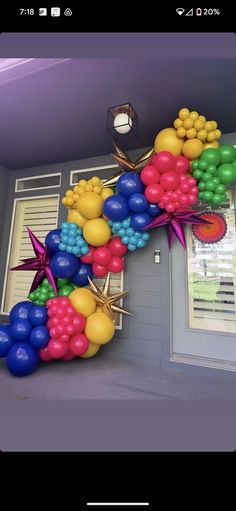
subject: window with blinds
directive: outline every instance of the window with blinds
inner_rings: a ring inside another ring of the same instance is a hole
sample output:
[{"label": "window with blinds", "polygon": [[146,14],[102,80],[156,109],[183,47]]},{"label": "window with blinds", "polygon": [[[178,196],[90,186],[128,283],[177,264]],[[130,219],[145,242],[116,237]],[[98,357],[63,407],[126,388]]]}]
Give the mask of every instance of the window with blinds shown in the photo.
[{"label": "window with blinds", "polygon": [[212,244],[203,243],[196,239],[192,232],[191,227],[188,227],[187,237],[188,253],[188,282],[189,304],[189,324],[190,328],[194,328],[229,333],[236,333],[236,304],[235,300],[236,290],[236,241],[235,218],[235,206],[232,192],[228,190],[228,201],[213,210],[220,212],[225,218],[227,225],[227,233],[220,242]]},{"label": "window with blinds", "polygon": [[1,308],[3,313],[8,313],[16,303],[26,299],[35,273],[31,271],[9,271],[9,269],[20,264],[21,260],[27,258],[34,257],[34,253],[30,239],[27,230],[27,226],[31,229],[39,240],[43,242],[48,232],[53,229],[57,228],[58,216],[58,208],[59,196],[50,196],[46,197],[16,200],[13,216],[13,222],[11,235],[11,239],[9,245],[5,282],[2,304]]}]

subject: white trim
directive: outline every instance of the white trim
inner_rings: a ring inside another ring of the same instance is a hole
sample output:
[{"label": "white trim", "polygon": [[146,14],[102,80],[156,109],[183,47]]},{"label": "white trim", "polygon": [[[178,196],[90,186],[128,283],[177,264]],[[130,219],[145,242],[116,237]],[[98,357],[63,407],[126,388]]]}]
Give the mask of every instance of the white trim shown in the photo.
[{"label": "white trim", "polygon": [[[55,173],[40,175],[32,176],[24,178],[20,178],[15,180],[15,193],[23,193],[26,191],[32,191],[49,188],[56,188],[61,186],[61,172],[57,172],[59,173]],[[59,184],[57,185],[51,185],[34,188],[26,188],[22,190],[17,190],[17,184],[20,182],[28,181],[34,179],[38,179],[47,177],[51,177],[52,176],[59,176]]]},{"label": "white trim", "polygon": [[[18,201],[23,201],[35,199],[40,199],[53,197],[57,197],[58,199],[58,205],[59,205],[60,194],[52,194],[48,195],[45,195],[25,197],[15,198],[14,200],[12,214],[10,232],[8,244],[7,259],[6,257],[5,271],[3,287],[1,303],[1,307],[0,314],[5,316],[9,316],[9,314],[3,311],[6,291],[7,280],[8,272],[8,268],[10,257],[12,240],[13,230],[15,218],[16,205]],[[58,206],[57,214],[57,225],[58,223],[59,207]]]},{"label": "white trim", "polygon": [[73,182],[73,176],[74,174],[90,172],[104,170],[109,169],[116,168],[120,167],[116,164],[113,164],[109,165],[99,166],[86,168],[70,171],[70,186],[76,185],[77,184]]},{"label": "white trim", "polygon": [[216,369],[227,370],[232,372],[236,372],[236,363],[224,360],[202,357],[191,355],[175,353],[172,353],[172,357],[171,355],[170,360],[172,362],[181,363],[211,368]]}]

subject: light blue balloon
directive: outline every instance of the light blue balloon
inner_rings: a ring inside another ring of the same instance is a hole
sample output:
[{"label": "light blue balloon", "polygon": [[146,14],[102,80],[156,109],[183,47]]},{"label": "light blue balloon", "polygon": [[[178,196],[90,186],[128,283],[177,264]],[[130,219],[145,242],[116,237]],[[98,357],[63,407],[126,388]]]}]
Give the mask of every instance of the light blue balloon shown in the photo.
[{"label": "light blue balloon", "polygon": [[67,235],[63,235],[61,236],[61,240],[63,243],[67,243],[68,239],[68,236]]},{"label": "light blue balloon", "polygon": [[150,236],[149,234],[145,232],[145,233],[142,234],[142,239],[146,241],[149,240]]},{"label": "light blue balloon", "polygon": [[126,246],[129,242],[129,238],[126,234],[126,236],[122,237],[122,241]]},{"label": "light blue balloon", "polygon": [[70,239],[69,237],[68,243],[67,241],[68,246],[72,246],[72,247],[76,244],[76,240],[72,237]]},{"label": "light blue balloon", "polygon": [[80,247],[81,247],[85,244],[85,240],[82,238],[81,238],[77,241],[77,245]]},{"label": "light blue balloon", "polygon": [[64,243],[60,243],[59,245],[59,249],[62,251],[65,251],[66,249],[66,245]]},{"label": "light blue balloon", "polygon": [[78,227],[76,223],[72,222],[69,222],[68,224],[70,229],[75,230],[73,229],[77,230],[77,226]]},{"label": "light blue balloon", "polygon": [[113,223],[113,221],[112,220],[108,220],[108,225],[112,227]]},{"label": "light blue balloon", "polygon": [[86,255],[89,251],[88,245],[84,245],[81,249],[81,254]]},{"label": "light blue balloon", "polygon": [[80,254],[80,250],[78,246],[76,244],[73,248],[72,246],[72,253],[77,256],[81,255]]},{"label": "light blue balloon", "polygon": [[123,228],[119,229],[117,234],[121,237],[125,236],[126,232],[127,231]]},{"label": "light blue balloon", "polygon": [[73,249],[74,247],[68,245],[66,248],[66,251],[69,253],[73,253]]},{"label": "light blue balloon", "polygon": [[128,246],[128,250],[131,251],[135,251],[136,250],[136,246],[132,244],[129,243]]},{"label": "light blue balloon", "polygon": [[143,248],[146,244],[144,240],[142,239],[138,239],[137,243],[137,247],[139,248]]},{"label": "light blue balloon", "polygon": [[77,228],[77,235],[82,235],[82,229],[81,228]]},{"label": "light blue balloon", "polygon": [[121,223],[119,222],[114,222],[113,227],[114,228],[117,230],[119,230],[121,227]]},{"label": "light blue balloon", "polygon": [[77,236],[77,232],[74,228],[74,230],[70,230],[68,231],[68,235],[71,237],[76,237]]},{"label": "light blue balloon", "polygon": [[130,227],[130,223],[131,221],[130,219],[126,219],[122,221],[122,227],[126,229]]},{"label": "light blue balloon", "polygon": [[129,238],[129,242],[133,245],[137,245],[138,240],[139,239],[134,236],[132,236]]},{"label": "light blue balloon", "polygon": [[115,234],[117,233],[118,229],[115,228],[113,224],[112,231],[112,233]]},{"label": "light blue balloon", "polygon": [[63,222],[61,225],[61,229],[64,230],[66,230],[67,232],[69,225],[68,227],[68,223],[67,222]]},{"label": "light blue balloon", "polygon": [[139,238],[143,235],[139,232],[135,232],[135,236],[138,238]]},{"label": "light blue balloon", "polygon": [[130,236],[134,235],[134,231],[133,228],[128,228],[126,232],[127,235]]}]

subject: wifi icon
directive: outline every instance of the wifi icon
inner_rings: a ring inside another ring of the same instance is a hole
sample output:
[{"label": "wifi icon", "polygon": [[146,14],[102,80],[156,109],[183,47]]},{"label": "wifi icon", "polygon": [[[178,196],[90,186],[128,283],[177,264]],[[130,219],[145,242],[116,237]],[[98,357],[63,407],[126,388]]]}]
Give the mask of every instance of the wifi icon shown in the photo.
[{"label": "wifi icon", "polygon": [[179,15],[182,15],[185,11],[185,9],[183,8],[177,8],[176,11]]}]

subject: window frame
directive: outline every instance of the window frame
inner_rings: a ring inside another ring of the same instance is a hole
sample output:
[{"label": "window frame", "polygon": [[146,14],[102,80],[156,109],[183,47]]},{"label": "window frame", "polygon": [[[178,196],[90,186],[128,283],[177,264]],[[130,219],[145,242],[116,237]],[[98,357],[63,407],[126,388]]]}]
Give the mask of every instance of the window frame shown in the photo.
[{"label": "window frame", "polygon": [[[31,192],[39,190],[47,189],[52,188],[52,189],[61,187],[61,172],[55,172],[57,173],[44,174],[26,177],[24,178],[19,178],[15,180],[15,187],[14,192],[17,193],[23,193],[27,191],[31,191]],[[18,190],[17,187],[18,183],[23,181],[23,182],[32,180],[33,179],[37,179],[51,177],[53,176],[59,176],[59,184],[55,185],[44,186],[33,188],[26,188],[22,190]]]}]

